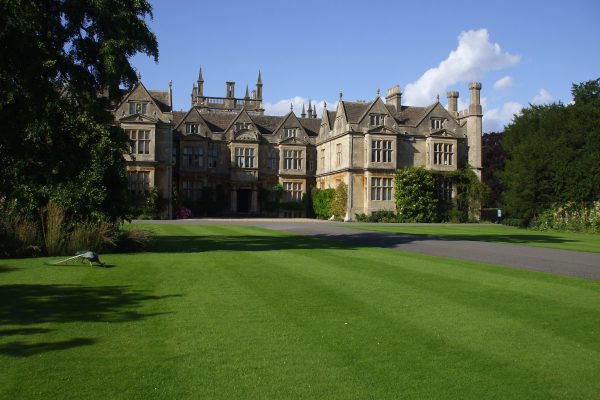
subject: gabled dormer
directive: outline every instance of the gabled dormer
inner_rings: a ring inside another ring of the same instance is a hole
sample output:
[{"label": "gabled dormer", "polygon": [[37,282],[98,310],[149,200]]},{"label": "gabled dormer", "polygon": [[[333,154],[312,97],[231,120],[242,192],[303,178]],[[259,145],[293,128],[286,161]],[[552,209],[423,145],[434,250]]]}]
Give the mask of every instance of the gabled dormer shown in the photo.
[{"label": "gabled dormer", "polygon": [[137,115],[141,116],[145,116],[155,120],[162,120],[166,122],[168,119],[163,114],[163,108],[170,107],[170,105],[158,103],[149,90],[145,87],[141,81],[138,81],[133,87],[125,96],[116,108],[115,113],[116,118],[122,121],[124,117]]},{"label": "gabled dormer", "polygon": [[395,127],[395,120],[387,107],[378,94],[365,110],[361,116],[358,122],[363,131],[385,132],[393,133],[392,128]]},{"label": "gabled dormer", "polygon": [[281,122],[273,132],[279,139],[279,143],[285,141],[289,139],[296,139],[304,143],[308,140],[308,136],[304,128],[294,113],[291,110],[283,119]]},{"label": "gabled dormer", "polygon": [[179,123],[176,125],[174,130],[185,136],[194,135],[203,137],[207,137],[210,130],[204,119],[202,117],[199,111],[195,108],[191,108]]},{"label": "gabled dormer", "polygon": [[259,133],[258,129],[256,125],[246,110],[242,109],[225,130],[227,136],[230,141],[236,140],[253,141],[259,141]]},{"label": "gabled dormer", "polygon": [[334,135],[342,133],[345,131],[348,123],[348,116],[344,101],[340,100],[338,103],[332,129],[334,131]]},{"label": "gabled dormer", "polygon": [[426,108],[426,110],[420,120],[417,122],[416,126],[421,128],[424,131],[430,134],[444,130],[451,132],[456,132],[459,126],[456,120],[438,101]]}]

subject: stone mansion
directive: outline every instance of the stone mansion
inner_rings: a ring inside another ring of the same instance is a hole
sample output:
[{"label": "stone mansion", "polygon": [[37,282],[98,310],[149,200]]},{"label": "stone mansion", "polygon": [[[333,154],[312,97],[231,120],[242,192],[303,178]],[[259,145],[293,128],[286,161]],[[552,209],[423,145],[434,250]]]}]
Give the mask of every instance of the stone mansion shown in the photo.
[{"label": "stone mansion", "polygon": [[[172,218],[174,214],[174,195],[180,202],[201,200],[206,188],[219,189],[218,201],[224,213],[263,213],[266,209],[266,200],[262,193],[278,184],[283,187],[283,202],[298,201],[313,188],[334,188],[342,181],[348,185],[347,219],[353,219],[356,214],[384,210],[394,210],[394,171],[400,167],[419,166],[440,171],[452,171],[468,163],[481,177],[482,108],[480,102],[481,83],[470,83],[469,88],[470,101],[467,110],[457,110],[459,93],[454,91],[447,92],[448,108],[444,108],[438,100],[425,108],[402,105],[402,94],[398,85],[388,89],[384,102],[378,93],[371,101],[344,101],[341,94],[335,111],[324,110],[320,117],[311,103],[298,115],[292,110],[285,116],[265,115],[263,105],[263,85],[260,72],[254,89],[249,93],[247,86],[243,97],[236,97],[235,82],[226,82],[225,97],[210,97],[204,95],[202,69],[192,89],[190,109],[186,112],[173,111],[171,82],[168,90],[148,90],[139,80],[113,111],[116,121],[130,137],[134,158],[127,157],[129,191],[135,195],[143,194],[155,186],[166,203],[162,218]],[[281,216],[303,216],[303,211],[283,211]]]}]

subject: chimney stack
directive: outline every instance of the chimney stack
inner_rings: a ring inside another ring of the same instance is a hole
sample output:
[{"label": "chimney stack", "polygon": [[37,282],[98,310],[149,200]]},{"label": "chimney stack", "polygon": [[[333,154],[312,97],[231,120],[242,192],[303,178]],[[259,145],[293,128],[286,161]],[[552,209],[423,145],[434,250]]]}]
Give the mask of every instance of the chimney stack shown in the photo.
[{"label": "chimney stack", "polygon": [[387,90],[386,101],[386,105],[390,105],[394,107],[396,111],[400,111],[401,109],[401,96],[402,94],[400,90],[400,86],[396,85],[391,88]]},{"label": "chimney stack", "polygon": [[482,109],[480,101],[480,93],[482,85],[478,82],[474,82],[469,84],[470,98],[469,110],[469,114],[474,115],[482,115]]},{"label": "chimney stack", "polygon": [[227,81],[226,84],[226,97],[229,98],[235,98],[235,82],[231,81]]},{"label": "chimney stack", "polygon": [[448,106],[448,110],[450,114],[454,117],[456,117],[458,112],[458,104],[459,92],[457,91],[448,91],[447,94]]}]

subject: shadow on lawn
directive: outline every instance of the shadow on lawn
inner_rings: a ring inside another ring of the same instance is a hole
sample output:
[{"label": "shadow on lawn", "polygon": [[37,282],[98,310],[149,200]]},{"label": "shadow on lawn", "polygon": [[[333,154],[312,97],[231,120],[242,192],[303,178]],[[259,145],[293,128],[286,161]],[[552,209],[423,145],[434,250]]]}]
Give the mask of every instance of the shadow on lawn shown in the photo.
[{"label": "shadow on lawn", "polygon": [[555,244],[562,243],[577,242],[576,240],[572,240],[557,236],[553,236],[545,234],[513,234],[505,235],[489,234],[479,235],[457,234],[442,234],[438,235],[426,235],[427,237],[436,238],[453,241],[481,241],[493,243],[497,242],[499,243],[522,244],[522,243]]},{"label": "shadow on lawn", "polygon": [[[124,286],[113,286],[95,287],[72,285],[34,285],[15,284],[0,286],[0,326],[15,325],[31,325],[43,323],[102,322],[117,323],[136,321],[157,315],[157,313],[142,313],[134,309],[146,302],[176,296],[153,296],[140,291],[133,291]],[[93,344],[97,340],[89,338],[75,338],[52,343],[44,343],[36,339],[28,343],[17,341],[0,345],[0,354],[15,356],[28,356],[46,351],[52,351]],[[17,328],[0,330],[0,339],[6,339],[11,336],[35,335],[47,333],[54,329],[32,327]]]},{"label": "shadow on lawn", "polygon": [[303,236],[262,236],[258,235],[244,236],[212,235],[201,235],[197,236],[156,236],[153,246],[147,250],[155,252],[194,252],[217,251],[260,251],[283,250],[306,249],[351,249],[355,248],[339,241],[333,241],[321,240],[317,237]]}]

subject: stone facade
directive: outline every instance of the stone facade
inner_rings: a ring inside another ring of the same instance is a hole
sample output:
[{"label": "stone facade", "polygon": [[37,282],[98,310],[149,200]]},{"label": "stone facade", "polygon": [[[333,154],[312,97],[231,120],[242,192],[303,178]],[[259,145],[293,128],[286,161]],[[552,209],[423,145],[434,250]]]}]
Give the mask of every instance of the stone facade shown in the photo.
[{"label": "stone facade", "polygon": [[[186,112],[172,111],[171,85],[168,91],[149,91],[139,81],[114,111],[116,120],[130,136],[136,160],[128,160],[130,191],[135,195],[156,186],[165,202],[164,218],[173,217],[173,195],[178,196],[179,202],[194,202],[211,195],[225,213],[266,213],[268,200],[268,190],[279,184],[283,187],[283,203],[296,203],[313,188],[334,188],[341,182],[348,184],[348,221],[360,213],[395,209],[393,179],[396,168],[419,166],[438,171],[452,171],[468,163],[477,175],[481,177],[481,151],[482,113],[480,101],[481,83],[469,84],[470,102],[467,110],[457,110],[459,92],[447,92],[448,110],[438,100],[426,107],[402,106],[400,89],[397,85],[388,91],[384,102],[378,93],[371,102],[340,100],[335,111],[324,111],[320,119],[311,104],[297,116],[292,109],[286,116],[266,116],[262,105],[263,83],[259,72],[256,87],[250,95],[247,86],[243,98],[235,98],[235,82],[226,82],[226,97],[205,97],[202,71],[192,89],[190,110]],[[280,212],[280,216],[305,216],[305,210],[297,206]]]}]

